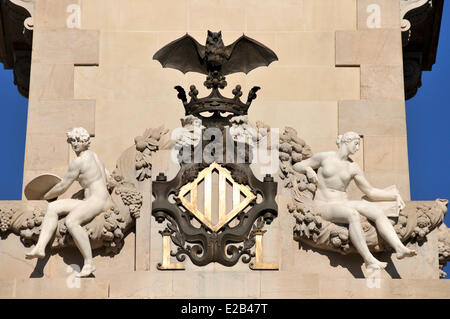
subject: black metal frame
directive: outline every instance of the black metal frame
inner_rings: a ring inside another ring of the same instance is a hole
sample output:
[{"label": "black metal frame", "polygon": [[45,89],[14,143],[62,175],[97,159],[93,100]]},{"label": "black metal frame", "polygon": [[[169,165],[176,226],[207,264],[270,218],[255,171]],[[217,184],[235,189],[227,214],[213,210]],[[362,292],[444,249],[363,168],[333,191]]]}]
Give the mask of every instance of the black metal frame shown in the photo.
[{"label": "black metal frame", "polygon": [[[226,266],[234,266],[242,256],[242,261],[248,263],[254,255],[249,250],[255,244],[251,240],[250,231],[257,220],[262,217],[267,225],[278,215],[278,208],[275,198],[277,191],[277,184],[270,175],[266,175],[263,181],[257,180],[248,164],[224,164],[232,173],[236,167],[242,179],[248,180],[248,185],[253,192],[262,196],[262,203],[253,202],[249,212],[241,212],[234,218],[238,218],[239,222],[236,226],[230,227],[228,223],[216,232],[209,230],[203,223],[200,228],[194,227],[190,221],[196,217],[187,210],[182,210],[179,199],[174,203],[169,202],[169,196],[178,194],[179,190],[188,180],[192,179],[190,168],[186,165],[181,169],[175,178],[169,182],[163,173],[158,175],[156,181],[153,181],[152,189],[155,199],[152,204],[152,214],[159,224],[168,219],[172,240],[178,247],[178,251],[171,254],[180,261],[184,261],[187,255],[196,266],[204,266],[212,262],[217,262]],[[235,243],[244,243],[238,248]],[[192,246],[185,244],[191,242]]]}]

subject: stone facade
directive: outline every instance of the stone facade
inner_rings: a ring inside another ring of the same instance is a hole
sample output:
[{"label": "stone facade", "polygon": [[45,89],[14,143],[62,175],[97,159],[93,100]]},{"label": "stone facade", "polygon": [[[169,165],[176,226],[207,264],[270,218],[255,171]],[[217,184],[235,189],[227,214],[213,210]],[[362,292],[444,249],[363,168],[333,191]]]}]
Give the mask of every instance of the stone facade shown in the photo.
[{"label": "stone facade", "polygon": [[[240,83],[244,92],[255,85],[262,86],[248,116],[253,121],[261,120],[273,128],[294,127],[315,152],[334,150],[336,136],[350,130],[361,133],[363,147],[355,159],[376,188],[396,184],[405,201],[410,200],[406,128],[400,8],[399,1],[373,0],[247,0],[243,1],[177,0],[40,0],[35,3],[33,47],[24,177],[23,186],[41,173],[63,174],[73,157],[66,143],[65,132],[76,126],[84,126],[93,137],[91,147],[104,161],[108,170],[112,171],[119,157],[145,129],[162,125],[171,129],[179,127],[184,113],[173,89],[174,85],[202,84],[202,75],[162,68],[152,57],[158,49],[187,32],[203,44],[207,30],[221,31],[226,45],[244,33],[271,48],[280,58],[268,68],[260,68],[244,76],[241,72],[227,77],[228,84],[224,95],[231,96],[231,88]],[[449,298],[449,283],[439,279],[438,234],[432,231],[424,245],[415,245],[419,255],[411,259],[397,260],[388,253],[380,253],[379,258],[390,264],[375,280],[380,289],[371,289],[367,284],[368,274],[358,255],[343,256],[301,245],[291,238],[295,221],[284,208],[289,198],[284,194],[278,195],[279,215],[264,237],[264,260],[279,264],[279,271],[253,271],[242,263],[230,268],[215,264],[197,268],[186,260],[185,271],[158,271],[156,266],[162,259],[161,227],[151,216],[150,181],[140,184],[144,199],[140,218],[136,220],[136,229],[126,237],[124,247],[114,258],[97,254],[94,259],[97,266],[96,278],[82,279],[80,289],[64,289],[71,264],[81,264],[81,257],[76,249],[57,252],[37,263],[23,258],[27,250],[12,233],[0,242],[0,298],[68,297],[121,298],[135,297],[154,298],[160,297],[331,298]],[[81,22],[79,28],[67,28],[67,5],[79,4]],[[374,4],[381,6],[381,24],[376,28],[369,27],[367,6]],[[170,177],[167,159],[161,151],[154,159],[153,176],[164,170]],[[352,185],[351,196],[356,199],[362,194]],[[199,88],[200,95],[205,95],[205,88]],[[68,196],[80,189],[73,187]]]}]

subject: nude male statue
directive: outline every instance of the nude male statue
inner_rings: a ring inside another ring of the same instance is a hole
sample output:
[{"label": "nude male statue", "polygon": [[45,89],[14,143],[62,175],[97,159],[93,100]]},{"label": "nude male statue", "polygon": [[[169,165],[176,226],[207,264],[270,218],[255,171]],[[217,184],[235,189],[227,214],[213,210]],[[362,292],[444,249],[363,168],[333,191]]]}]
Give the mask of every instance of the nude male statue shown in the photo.
[{"label": "nude male statue", "polygon": [[375,223],[377,230],[390,246],[395,249],[398,259],[416,255],[415,251],[409,249],[403,245],[390,222],[383,212],[375,203],[364,200],[348,200],[346,190],[352,179],[361,191],[372,201],[396,201],[398,211],[406,207],[396,187],[386,189],[378,189],[371,186],[365,177],[363,172],[357,163],[351,161],[348,156],[355,153],[359,150],[360,136],[354,132],[347,132],[337,138],[338,152],[323,152],[315,154],[308,159],[295,164],[293,168],[298,172],[307,175],[308,179],[317,183],[317,188],[313,202],[315,210],[326,220],[333,222],[348,224],[350,238],[353,244],[364,260],[367,266],[373,268],[385,268],[387,264],[376,259],[370,252],[366,242],[360,219],[360,213]]},{"label": "nude male statue", "polygon": [[39,239],[35,247],[30,252],[26,254],[26,259],[39,258],[44,258],[46,246],[56,231],[59,216],[67,215],[65,223],[84,259],[84,265],[77,277],[86,277],[92,274],[95,270],[92,258],[92,251],[88,235],[81,225],[88,222],[96,216],[110,207],[111,201],[107,188],[107,174],[104,165],[95,153],[89,150],[90,140],[89,133],[83,128],[75,128],[67,133],[67,142],[71,144],[73,150],[77,157],[71,162],[67,172],[62,181],[57,184],[44,195],[44,199],[48,200],[56,197],[64,193],[76,179],[84,189],[84,200],[72,199],[62,199],[49,203],[48,208],[43,220],[41,232]]}]

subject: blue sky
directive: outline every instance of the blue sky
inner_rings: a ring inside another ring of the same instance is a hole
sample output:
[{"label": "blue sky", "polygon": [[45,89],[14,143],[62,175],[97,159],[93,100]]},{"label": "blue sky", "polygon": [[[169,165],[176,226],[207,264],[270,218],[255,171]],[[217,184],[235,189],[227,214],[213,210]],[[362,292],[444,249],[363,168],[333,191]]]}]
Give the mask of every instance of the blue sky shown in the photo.
[{"label": "blue sky", "polygon": [[[418,93],[412,100],[407,101],[406,106],[409,162],[412,200],[433,200],[437,198],[445,198],[450,199],[450,58],[450,4],[446,1],[444,8],[437,59],[432,72],[424,72],[422,80],[423,84]],[[20,200],[21,196],[28,99],[21,97],[13,83],[13,74],[11,70],[3,70],[0,66],[0,134],[5,137],[2,144],[3,149],[0,161],[0,200]],[[445,219],[445,224],[450,225],[450,212]],[[445,270],[450,275],[450,265]]]}]

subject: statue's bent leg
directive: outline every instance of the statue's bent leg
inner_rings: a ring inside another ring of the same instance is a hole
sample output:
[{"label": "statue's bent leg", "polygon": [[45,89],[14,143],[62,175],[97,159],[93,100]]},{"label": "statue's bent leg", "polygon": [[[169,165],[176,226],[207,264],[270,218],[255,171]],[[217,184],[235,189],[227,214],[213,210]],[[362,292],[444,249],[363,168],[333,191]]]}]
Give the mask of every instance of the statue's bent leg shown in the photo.
[{"label": "statue's bent leg", "polygon": [[104,204],[95,200],[84,201],[68,214],[66,218],[66,225],[84,259],[84,265],[82,270],[79,275],[82,277],[88,276],[95,270],[92,259],[92,252],[89,237],[87,233],[81,225],[91,220],[103,210]]},{"label": "statue's bent leg", "polygon": [[27,259],[37,258],[41,258],[45,257],[45,249],[48,243],[54,234],[55,233],[58,221],[58,217],[66,214],[79,204],[81,201],[73,199],[61,199],[48,204],[48,207],[43,219],[41,231],[38,241],[36,245],[31,251],[32,252],[26,254]]},{"label": "statue's bent leg", "polygon": [[376,259],[369,250],[362,227],[358,211],[348,206],[344,203],[328,204],[321,211],[321,215],[323,218],[332,222],[345,223],[349,225],[349,236],[353,244],[364,260],[368,267],[376,267],[385,268],[387,264]]},{"label": "statue's bent leg", "polygon": [[409,249],[403,245],[396,232],[393,226],[389,220],[379,208],[375,205],[371,203],[363,201],[352,201],[348,204],[355,209],[360,213],[365,216],[371,221],[375,222],[377,230],[380,234],[397,253],[397,258],[401,259],[408,256],[413,256],[416,254],[415,251]]}]

